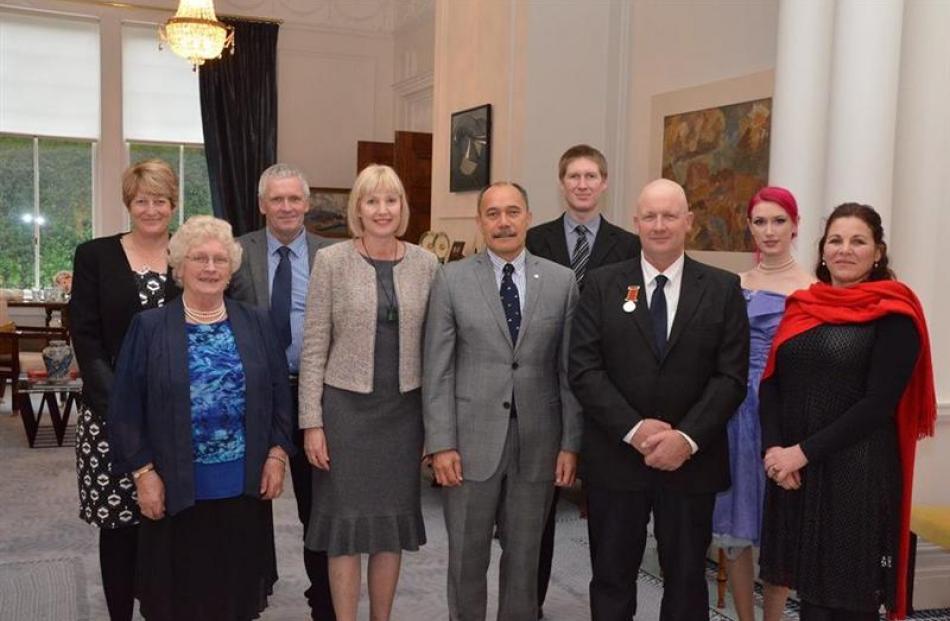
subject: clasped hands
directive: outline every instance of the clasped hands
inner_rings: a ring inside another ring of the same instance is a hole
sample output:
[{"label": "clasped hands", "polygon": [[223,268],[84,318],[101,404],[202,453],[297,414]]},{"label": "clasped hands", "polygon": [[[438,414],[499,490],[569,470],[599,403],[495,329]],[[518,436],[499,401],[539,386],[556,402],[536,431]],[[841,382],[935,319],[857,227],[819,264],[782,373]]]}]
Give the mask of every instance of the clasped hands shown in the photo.
[{"label": "clasped hands", "polygon": [[643,420],[630,440],[631,446],[643,455],[645,464],[650,467],[665,471],[673,471],[679,469],[691,455],[692,451],[688,441],[680,432],[672,428],[670,424],[662,420],[649,418]]},{"label": "clasped hands", "polygon": [[[448,449],[431,454],[431,463],[436,481],[440,485],[444,487],[453,487],[461,485],[463,481],[461,457],[457,449]],[[555,471],[555,486],[560,487],[569,487],[573,485],[575,480],[577,464],[577,454],[570,451],[560,450],[557,457]]]},{"label": "clasped hands", "polygon": [[772,446],[766,450],[763,462],[766,475],[782,488],[788,490],[798,490],[801,485],[801,475],[800,470],[809,462],[799,444],[789,447]]}]

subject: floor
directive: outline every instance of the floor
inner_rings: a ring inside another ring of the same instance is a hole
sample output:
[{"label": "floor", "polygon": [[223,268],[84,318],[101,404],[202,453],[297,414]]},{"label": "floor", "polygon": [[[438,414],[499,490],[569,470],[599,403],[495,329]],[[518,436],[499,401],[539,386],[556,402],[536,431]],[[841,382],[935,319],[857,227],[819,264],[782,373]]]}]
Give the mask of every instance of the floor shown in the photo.
[{"label": "floor", "polygon": [[[97,550],[97,529],[78,519],[73,447],[28,448],[20,418],[9,416],[9,394],[0,407],[0,534],[0,568],[35,567],[43,563],[65,570],[74,584],[67,593],[39,594],[68,600],[59,604],[72,612],[57,619],[107,619],[98,567]],[[446,619],[445,591],[446,539],[438,491],[423,485],[423,507],[429,542],[418,552],[404,554],[403,566],[392,620]],[[588,619],[587,586],[590,577],[587,549],[586,521],[580,519],[576,505],[564,500],[559,508],[557,538],[552,582],[544,609],[546,619],[556,621]],[[309,617],[302,595],[306,582],[301,559],[301,529],[297,520],[292,489],[274,503],[280,578],[269,606],[260,618],[267,620],[303,620]],[[645,559],[641,593],[642,612],[652,608],[644,604],[644,598],[658,598],[662,587],[654,551],[649,550]],[[494,618],[497,599],[497,562],[493,562],[489,582],[489,618]],[[728,597],[726,608],[714,612],[712,617],[735,619]],[[25,621],[5,615],[0,591],[0,621]],[[359,618],[368,618],[365,592]],[[796,617],[790,608],[790,618]]]}]

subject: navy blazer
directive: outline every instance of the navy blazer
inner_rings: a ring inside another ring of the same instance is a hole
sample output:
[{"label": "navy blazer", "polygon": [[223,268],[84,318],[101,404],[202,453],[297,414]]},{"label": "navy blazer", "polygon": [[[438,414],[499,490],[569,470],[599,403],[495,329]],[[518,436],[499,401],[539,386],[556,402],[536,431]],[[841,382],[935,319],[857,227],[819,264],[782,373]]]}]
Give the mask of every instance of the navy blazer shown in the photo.
[{"label": "navy blazer", "polygon": [[[195,501],[190,385],[186,329],[183,304],[180,298],[160,308],[139,313],[132,321],[118,358],[108,418],[108,428],[114,472],[128,473],[151,462],[164,481],[167,513],[173,515],[193,505]],[[270,447],[278,444],[289,454],[293,454],[290,387],[286,360],[266,312],[238,301],[225,299],[228,315],[245,374],[245,495],[258,498],[263,466]]]}]

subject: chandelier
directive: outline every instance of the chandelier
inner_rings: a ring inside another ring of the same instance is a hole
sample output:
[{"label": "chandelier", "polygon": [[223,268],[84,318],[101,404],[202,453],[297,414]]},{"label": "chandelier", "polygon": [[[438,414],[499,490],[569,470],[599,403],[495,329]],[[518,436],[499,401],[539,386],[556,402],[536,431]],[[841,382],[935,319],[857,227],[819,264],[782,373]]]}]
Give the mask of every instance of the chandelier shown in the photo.
[{"label": "chandelier", "polygon": [[228,47],[233,55],[234,51],[234,33],[232,27],[218,21],[212,0],[181,0],[175,16],[159,28],[160,50],[163,43],[167,43],[174,53],[188,60],[195,69],[209,59],[220,58],[224,49]]}]

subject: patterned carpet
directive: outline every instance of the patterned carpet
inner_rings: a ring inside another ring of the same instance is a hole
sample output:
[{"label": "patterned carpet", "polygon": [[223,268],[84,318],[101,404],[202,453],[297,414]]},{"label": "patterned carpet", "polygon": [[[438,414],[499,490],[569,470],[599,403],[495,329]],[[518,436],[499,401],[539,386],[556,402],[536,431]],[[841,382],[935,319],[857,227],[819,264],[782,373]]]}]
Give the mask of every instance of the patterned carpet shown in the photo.
[{"label": "patterned carpet", "polygon": [[[97,530],[78,519],[73,447],[28,449],[20,419],[8,416],[8,402],[0,406],[0,601],[0,621],[51,620],[99,621],[107,618],[98,565]],[[393,621],[441,620],[446,618],[445,589],[447,546],[438,490],[423,486],[423,507],[429,542],[418,552],[405,555],[392,617]],[[578,621],[589,618],[587,591],[590,572],[585,521],[580,519],[576,507],[563,501],[558,514],[558,526],[552,582],[544,609],[548,621]],[[301,553],[301,533],[292,496],[288,493],[274,504],[280,579],[262,620],[303,620],[310,617],[302,596],[306,585]],[[657,619],[662,591],[655,551],[649,546],[639,581],[639,620]],[[495,618],[497,602],[497,559],[500,552],[496,542],[489,578],[489,619]],[[728,607],[722,611],[710,610],[712,620],[735,619],[735,613]],[[938,611],[915,618],[950,621],[950,611]],[[368,618],[365,585],[359,618]],[[711,598],[715,596],[715,571],[710,563]],[[787,619],[797,619],[795,604],[790,605]]]}]

